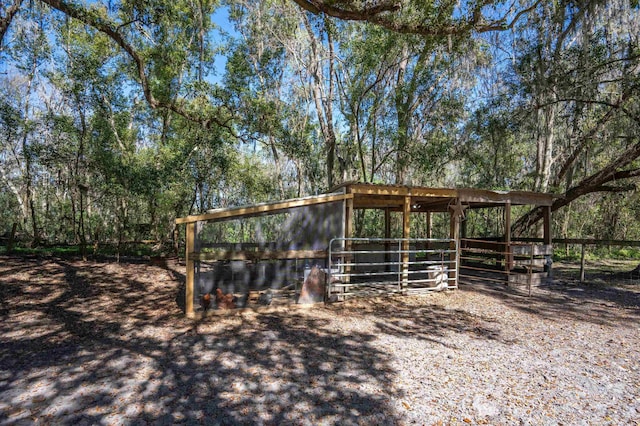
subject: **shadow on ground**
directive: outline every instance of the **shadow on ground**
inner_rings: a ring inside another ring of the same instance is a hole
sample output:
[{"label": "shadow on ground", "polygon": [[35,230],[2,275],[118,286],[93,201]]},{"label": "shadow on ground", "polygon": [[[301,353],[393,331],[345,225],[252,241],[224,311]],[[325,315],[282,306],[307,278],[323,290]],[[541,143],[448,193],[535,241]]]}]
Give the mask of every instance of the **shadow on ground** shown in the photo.
[{"label": "shadow on ground", "polygon": [[401,396],[394,386],[389,356],[370,344],[377,337],[367,333],[337,333],[327,326],[328,321],[297,313],[239,316],[222,320],[210,318],[198,324],[185,319],[179,306],[179,292],[183,285],[182,266],[171,264],[164,268],[138,264],[93,263],[68,260],[26,259],[3,257],[0,261],[0,301],[2,305],[0,332],[0,425],[29,423],[37,420],[58,424],[139,423],[266,424],[301,423],[356,424],[367,423],[393,423],[398,419],[389,399]]},{"label": "shadow on ground", "polygon": [[[496,309],[514,309],[547,318],[569,319],[597,324],[637,324],[640,307],[637,289],[624,287],[581,287],[558,283],[535,292],[531,298],[498,286],[461,286],[461,292],[439,295],[440,303],[433,303],[427,298],[377,298],[302,311],[297,310],[230,316],[211,316],[197,323],[184,317],[184,265],[168,264],[85,262],[70,259],[18,258],[0,256],[0,425],[32,424],[36,419],[49,424],[319,424],[395,424],[406,420],[399,402],[404,399],[397,359],[410,338],[424,341],[434,357],[463,350],[471,338],[506,344],[500,311],[488,318],[460,308],[460,295],[470,292],[481,294],[475,301],[497,300]],[[424,352],[408,362],[416,368],[426,368]],[[446,303],[446,297],[456,297],[458,309]],[[360,330],[359,320],[373,326]],[[390,341],[398,345],[393,350],[384,346]],[[438,384],[425,381],[426,388]]]},{"label": "shadow on ground", "polygon": [[502,339],[499,328],[494,319],[479,315],[475,315],[461,309],[454,309],[430,303],[428,295],[413,298],[402,296],[378,297],[364,298],[356,302],[348,302],[343,305],[339,303],[331,305],[326,308],[346,317],[368,317],[372,319],[379,334],[403,338],[407,338],[424,340],[434,344],[454,349],[460,349],[452,345],[447,337],[452,333],[462,333],[470,335],[471,337],[510,343]]},{"label": "shadow on ground", "polygon": [[615,274],[603,272],[589,274],[589,279],[582,284],[579,280],[578,273],[572,268],[555,268],[553,281],[534,288],[530,297],[526,288],[512,289],[502,284],[477,281],[469,282],[462,285],[460,290],[480,293],[500,300],[505,306],[549,319],[568,319],[602,325],[636,324],[640,316],[640,286]]}]

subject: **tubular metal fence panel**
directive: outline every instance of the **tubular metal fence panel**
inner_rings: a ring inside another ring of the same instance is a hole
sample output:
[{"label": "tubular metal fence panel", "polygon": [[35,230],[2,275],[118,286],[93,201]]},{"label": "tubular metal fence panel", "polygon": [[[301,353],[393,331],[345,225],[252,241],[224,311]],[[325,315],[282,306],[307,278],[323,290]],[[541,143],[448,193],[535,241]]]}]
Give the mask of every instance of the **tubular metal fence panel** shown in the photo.
[{"label": "tubular metal fence panel", "polygon": [[546,281],[550,273],[552,250],[552,246],[538,243],[505,242],[475,239],[460,239],[460,273],[459,278],[466,283],[472,283],[476,280],[500,283],[515,287],[525,285],[529,295],[531,295],[532,285]]},{"label": "tubular metal fence panel", "polygon": [[395,293],[406,294],[415,294],[438,290],[457,288],[458,264],[458,248],[455,239],[380,238],[335,238],[330,241],[329,247],[327,275],[328,273],[327,300],[342,300],[348,297]]}]

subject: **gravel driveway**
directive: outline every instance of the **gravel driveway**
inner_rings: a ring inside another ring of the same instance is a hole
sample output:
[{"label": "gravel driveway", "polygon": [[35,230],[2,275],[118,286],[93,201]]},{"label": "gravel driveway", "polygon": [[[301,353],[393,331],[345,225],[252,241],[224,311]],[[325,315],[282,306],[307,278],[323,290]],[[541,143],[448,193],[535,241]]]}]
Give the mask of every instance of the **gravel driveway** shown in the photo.
[{"label": "gravel driveway", "polygon": [[579,286],[562,283],[536,290],[531,298],[491,286],[462,286],[459,290],[422,296],[367,299],[321,307],[210,317],[197,322],[182,317],[184,266],[170,263],[164,268],[133,262],[116,264],[63,259],[19,258],[0,256],[0,425],[36,424],[103,425],[174,424],[450,424],[613,425],[640,424],[640,288],[636,286]]}]

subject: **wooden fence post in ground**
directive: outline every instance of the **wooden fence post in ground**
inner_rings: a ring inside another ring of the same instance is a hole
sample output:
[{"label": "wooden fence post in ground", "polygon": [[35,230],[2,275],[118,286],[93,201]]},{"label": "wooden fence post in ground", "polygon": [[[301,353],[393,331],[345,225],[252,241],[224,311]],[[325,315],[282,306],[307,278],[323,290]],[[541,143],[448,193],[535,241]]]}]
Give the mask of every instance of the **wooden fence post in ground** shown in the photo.
[{"label": "wooden fence post in ground", "polygon": [[580,281],[582,284],[585,280],[585,244],[581,244],[581,254],[580,273]]},{"label": "wooden fence post in ground", "polygon": [[189,222],[186,226],[186,249],[185,253],[186,269],[186,280],[185,303],[185,312],[188,317],[194,317],[194,293],[195,267],[194,256],[195,248],[196,226],[196,222]]}]

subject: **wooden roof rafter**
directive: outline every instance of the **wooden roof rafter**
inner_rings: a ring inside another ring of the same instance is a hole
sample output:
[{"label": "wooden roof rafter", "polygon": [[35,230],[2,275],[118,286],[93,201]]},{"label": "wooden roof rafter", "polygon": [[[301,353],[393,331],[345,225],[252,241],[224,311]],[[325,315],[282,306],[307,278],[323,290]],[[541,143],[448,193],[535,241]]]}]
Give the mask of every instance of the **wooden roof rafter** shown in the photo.
[{"label": "wooden roof rafter", "polygon": [[260,203],[255,205],[239,207],[210,210],[203,214],[189,216],[176,219],[175,223],[180,224],[191,223],[201,221],[210,221],[227,220],[265,215],[273,214],[295,208],[328,203],[341,201],[353,198],[353,194],[347,194],[332,193],[320,195],[293,199],[277,202]]},{"label": "wooden roof rafter", "polygon": [[550,194],[525,191],[506,191],[466,188],[444,188],[414,187],[399,185],[386,185],[369,183],[347,182],[332,189],[335,190],[343,190],[354,195],[354,208],[401,208],[403,204],[403,198],[407,196],[412,197],[412,211],[445,211],[452,200],[459,198],[462,203],[467,205],[471,208],[492,207],[506,204],[517,205],[549,206],[553,203],[554,195]]},{"label": "wooden roof rafter", "polygon": [[477,189],[462,188],[457,190],[460,198],[461,202],[469,204],[477,203],[486,205],[505,204],[508,202],[512,205],[524,205],[547,206],[551,206],[555,195],[551,194],[525,191],[500,191]]}]

